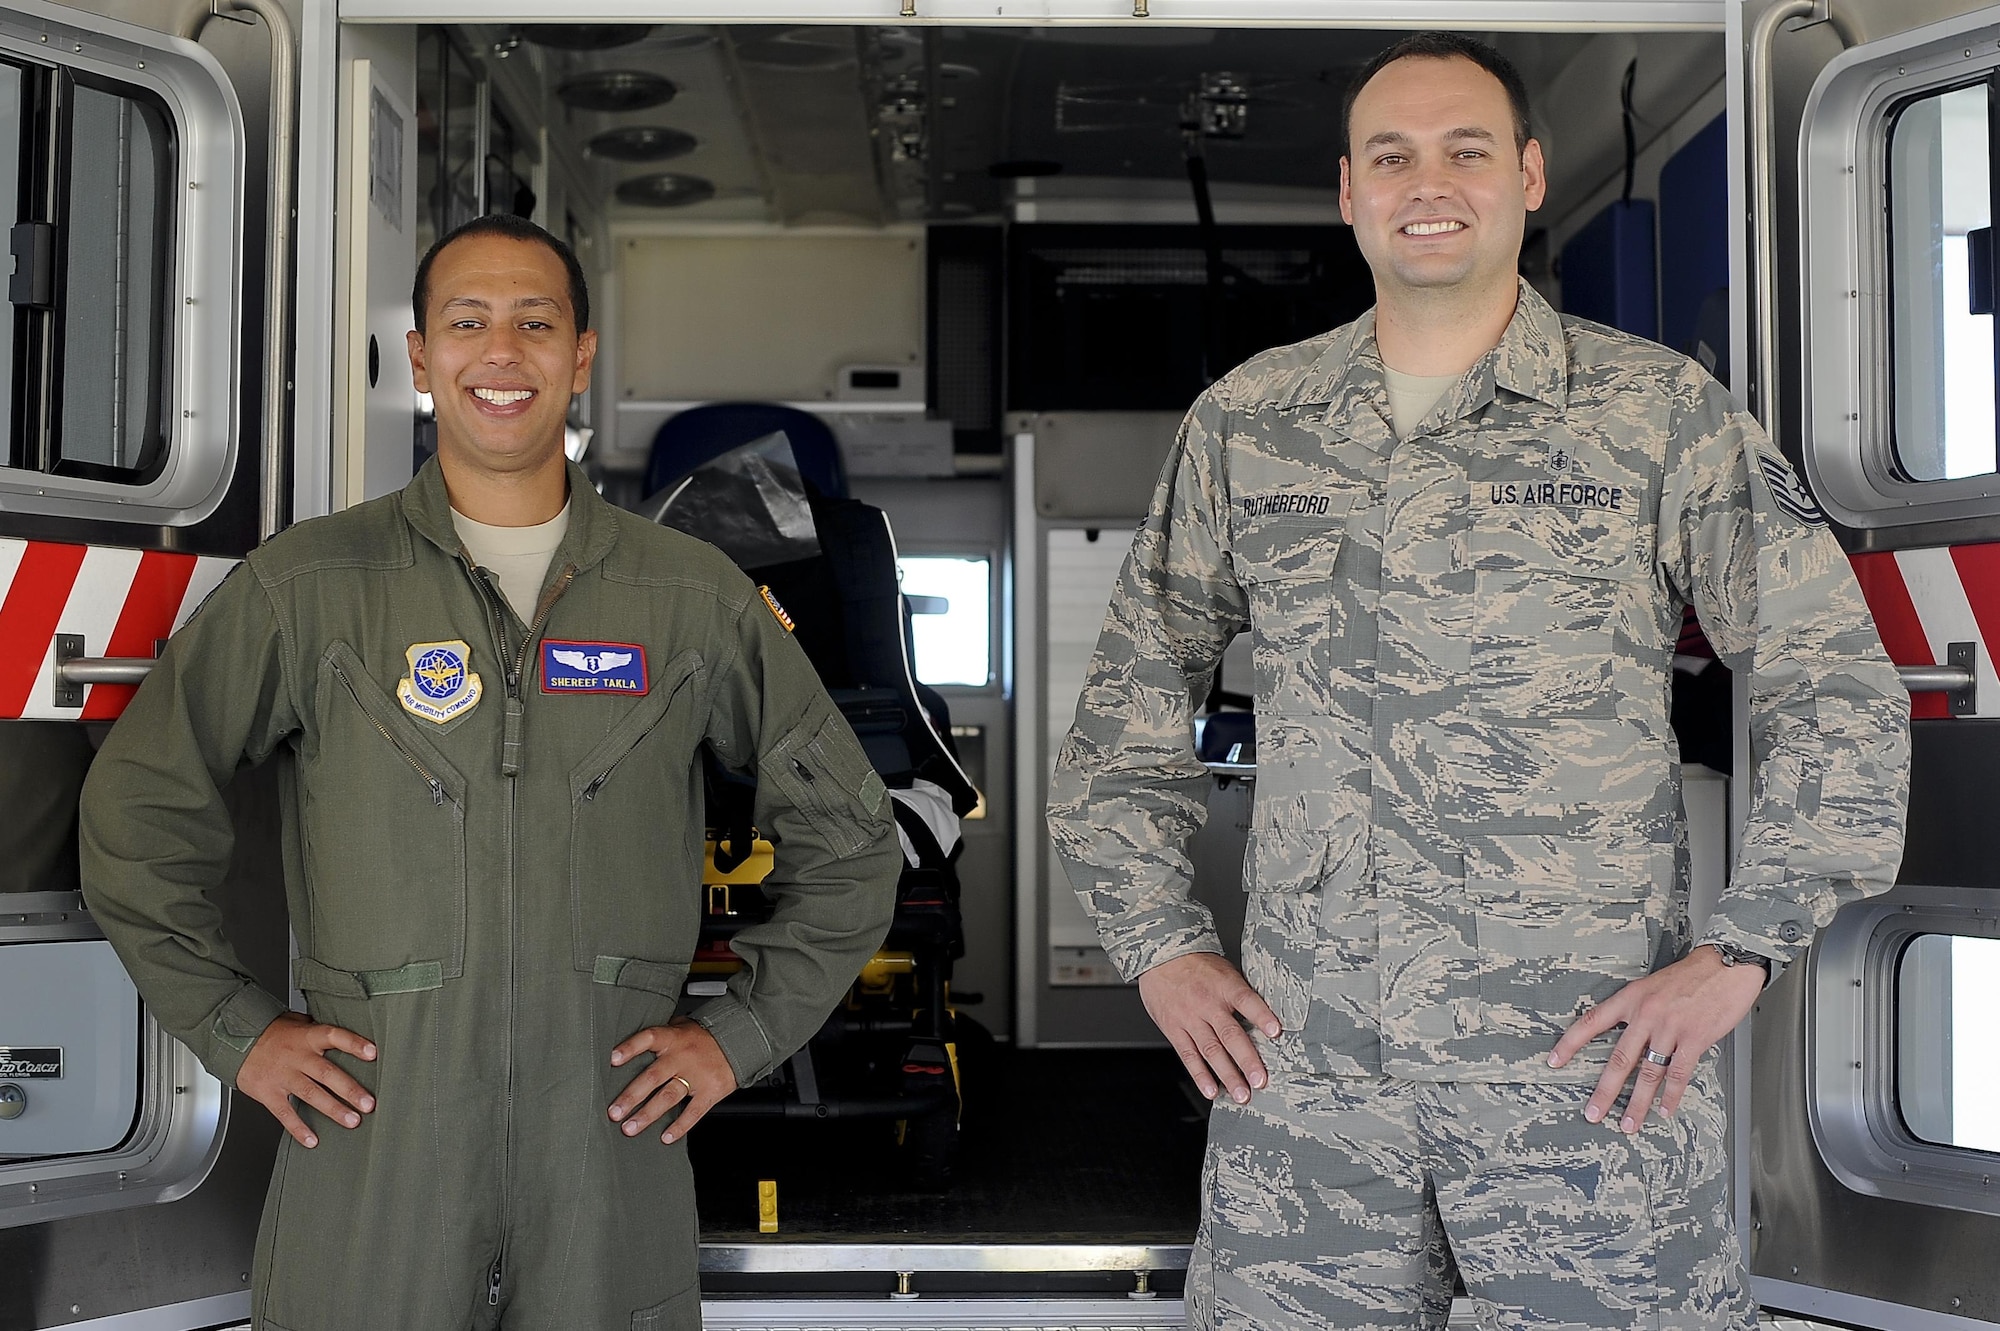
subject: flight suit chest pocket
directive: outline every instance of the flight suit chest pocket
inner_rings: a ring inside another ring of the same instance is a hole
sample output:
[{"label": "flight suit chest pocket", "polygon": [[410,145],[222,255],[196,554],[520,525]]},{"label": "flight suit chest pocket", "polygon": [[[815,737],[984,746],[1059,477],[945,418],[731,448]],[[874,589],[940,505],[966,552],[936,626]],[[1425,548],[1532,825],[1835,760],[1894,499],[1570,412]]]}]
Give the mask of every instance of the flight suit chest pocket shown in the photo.
[{"label": "flight suit chest pocket", "polygon": [[1603,864],[1588,842],[1564,837],[1511,835],[1471,837],[1465,851],[1466,890],[1475,923],[1481,1023],[1488,1030],[1553,1038],[1590,1007],[1646,973],[1653,950],[1652,932],[1644,910],[1649,886]]},{"label": "flight suit chest pocket", "polygon": [[311,759],[302,766],[301,821],[310,901],[310,953],[325,965],[352,972],[387,972],[433,965],[443,980],[463,973],[466,902],[466,782],[434,740],[383,689],[351,645],[336,641],[321,658],[317,695],[317,732],[312,738]]},{"label": "flight suit chest pocket", "polygon": [[650,988],[633,977],[685,963],[698,940],[699,883],[695,877],[704,827],[696,760],[701,734],[695,701],[700,693],[702,659],[692,649],[666,663],[651,687],[571,771],[570,887],[575,968],[605,982]]},{"label": "flight suit chest pocket", "polygon": [[1324,504],[1324,511],[1283,513],[1243,519],[1232,537],[1232,557],[1237,578],[1245,588],[1250,607],[1254,669],[1260,706],[1319,711],[1327,697],[1335,645],[1349,630],[1336,591],[1335,572],[1350,504],[1350,496],[1304,496]]},{"label": "flight suit chest pocket", "polygon": [[[1608,718],[1616,716],[1616,660],[1633,653],[1634,627],[1642,611],[1651,532],[1630,509],[1557,504],[1519,505],[1492,499],[1498,488],[1482,483],[1474,488],[1468,551],[1474,573],[1470,665],[1474,702],[1483,714],[1525,722],[1561,717]],[[1620,505],[1631,502],[1620,490]]]}]

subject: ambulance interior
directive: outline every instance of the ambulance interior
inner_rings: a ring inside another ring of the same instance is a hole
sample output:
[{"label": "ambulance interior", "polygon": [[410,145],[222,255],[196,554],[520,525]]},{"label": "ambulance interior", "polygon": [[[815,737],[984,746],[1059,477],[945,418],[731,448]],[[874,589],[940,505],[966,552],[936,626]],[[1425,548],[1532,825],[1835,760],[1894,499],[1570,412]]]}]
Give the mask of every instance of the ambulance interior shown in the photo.
[{"label": "ambulance interior", "polygon": [[[700,403],[787,403],[822,420],[838,441],[850,495],[887,513],[897,543],[917,680],[945,698],[956,759],[980,794],[956,861],[965,948],[950,977],[961,1110],[949,1177],[918,1177],[905,1121],[801,1112],[713,1119],[692,1136],[706,1240],[791,1240],[1185,1244],[1193,1237],[1206,1107],[1096,943],[1041,830],[1041,793],[1081,685],[1111,585],[1185,407],[1207,382],[1251,353],[1344,323],[1373,301],[1368,274],[1337,211],[1340,101],[1349,76],[1400,33],[1385,30],[1014,27],[532,25],[343,25],[342,197],[371,203],[344,220],[337,270],[352,300],[331,466],[335,506],[395,489],[434,444],[402,354],[410,273],[433,238],[480,212],[522,212],[571,241],[589,275],[602,350],[569,445],[610,499],[642,507],[662,425]],[[1548,165],[1548,202],[1530,218],[1521,271],[1560,308],[1659,338],[1730,376],[1723,35],[1706,31],[1492,33],[1526,76]],[[1246,651],[1232,650],[1209,699],[1210,819],[1194,846],[1198,890],[1231,948],[1243,914],[1240,864],[1256,774]],[[0,854],[0,891],[72,891],[74,795],[88,761],[87,725],[1,722],[9,800],[40,801],[39,838]],[[1689,808],[1696,827],[1698,893],[1720,887],[1729,687],[1719,665],[1688,675]],[[284,926],[250,874],[231,888],[258,958],[283,993]],[[276,864],[270,791],[242,779],[244,862]],[[106,1150],[100,1142],[15,1153],[0,1121],[0,1159]],[[266,1140],[275,1129],[244,1101],[229,1130]],[[1129,1272],[1080,1273],[1076,1288],[1130,1288]],[[764,1180],[776,1181],[775,1216],[759,1207]],[[114,1128],[139,1122],[128,1098]]]},{"label": "ambulance interior", "polygon": [[[920,1177],[894,1122],[720,1119],[695,1136],[706,1236],[755,1236],[759,1179],[776,1179],[779,1234],[996,1239],[1029,1235],[1176,1243],[1192,1235],[1205,1108],[1092,935],[1040,833],[1040,790],[1071,714],[1115,572],[1185,407],[1207,381],[1253,352],[1344,323],[1372,302],[1371,283],[1337,211],[1339,105],[1349,75],[1398,33],[1174,28],[493,26],[348,29],[365,41],[415,42],[415,251],[478,210],[525,210],[575,243],[596,286],[604,351],[578,423],[591,431],[583,460],[613,499],[638,507],[661,477],[652,453],[663,423],[693,403],[792,403],[824,420],[840,443],[852,495],[884,510],[893,524],[906,592],[923,599],[911,621],[916,677],[947,697],[960,762],[983,795],[957,860],[966,950],[951,975],[963,1117],[950,1178]],[[1728,372],[1722,38],[1709,33],[1500,35],[1530,84],[1551,187],[1523,252],[1523,272],[1567,309],[1663,338]],[[1232,654],[1209,705],[1240,715],[1216,724],[1212,816],[1195,849],[1201,892],[1229,938],[1242,921],[1240,863],[1254,777],[1254,738],[1241,729],[1248,661]],[[1719,806],[1721,782],[1690,786]]]}]

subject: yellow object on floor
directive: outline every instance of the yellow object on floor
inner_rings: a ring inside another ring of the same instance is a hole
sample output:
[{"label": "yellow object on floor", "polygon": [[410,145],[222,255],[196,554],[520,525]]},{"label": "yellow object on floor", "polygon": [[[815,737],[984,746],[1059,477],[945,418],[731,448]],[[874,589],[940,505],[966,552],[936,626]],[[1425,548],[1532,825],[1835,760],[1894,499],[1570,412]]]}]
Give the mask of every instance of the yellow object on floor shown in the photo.
[{"label": "yellow object on floor", "polygon": [[777,1193],[777,1185],[775,1180],[759,1180],[758,1185],[758,1197],[759,1233],[774,1234],[778,1232]]}]

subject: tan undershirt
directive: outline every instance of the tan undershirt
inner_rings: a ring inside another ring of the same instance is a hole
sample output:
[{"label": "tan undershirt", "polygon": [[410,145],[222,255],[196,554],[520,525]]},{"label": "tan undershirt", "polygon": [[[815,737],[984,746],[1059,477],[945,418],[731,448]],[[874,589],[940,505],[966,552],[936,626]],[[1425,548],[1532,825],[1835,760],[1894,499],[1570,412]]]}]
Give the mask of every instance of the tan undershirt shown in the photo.
[{"label": "tan undershirt", "polygon": [[524,623],[531,621],[550,563],[567,530],[569,507],[567,502],[557,516],[545,523],[524,527],[493,526],[475,521],[454,510],[451,515],[455,531],[475,565],[493,572],[508,603]]},{"label": "tan undershirt", "polygon": [[1392,426],[1398,439],[1404,438],[1422,422],[1445,392],[1458,383],[1462,375],[1419,376],[1402,373],[1384,366],[1384,379],[1391,412]]}]

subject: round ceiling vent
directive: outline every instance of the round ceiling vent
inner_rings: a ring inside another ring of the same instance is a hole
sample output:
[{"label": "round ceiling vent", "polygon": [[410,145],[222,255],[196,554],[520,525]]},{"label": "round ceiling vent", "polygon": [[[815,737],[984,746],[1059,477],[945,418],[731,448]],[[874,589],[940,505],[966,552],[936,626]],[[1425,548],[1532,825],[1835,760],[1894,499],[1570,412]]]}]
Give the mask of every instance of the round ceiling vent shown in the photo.
[{"label": "round ceiling vent", "polygon": [[637,70],[600,70],[577,75],[563,81],[556,93],[565,104],[578,109],[607,112],[631,112],[660,106],[672,100],[678,90],[674,83],[656,74]]},{"label": "round ceiling vent", "polygon": [[620,202],[637,206],[666,208],[686,206],[708,200],[716,194],[716,187],[710,180],[701,177],[670,172],[661,172],[624,180],[616,187],[615,195]]},{"label": "round ceiling vent", "polygon": [[699,144],[694,136],[683,131],[663,126],[643,125],[629,125],[601,132],[588,140],[587,151],[591,156],[621,162],[650,162],[670,160],[691,153]]},{"label": "round ceiling vent", "polygon": [[633,44],[645,39],[653,29],[651,24],[549,24],[524,26],[521,31],[523,37],[534,44],[547,48],[575,51],[602,51]]}]

